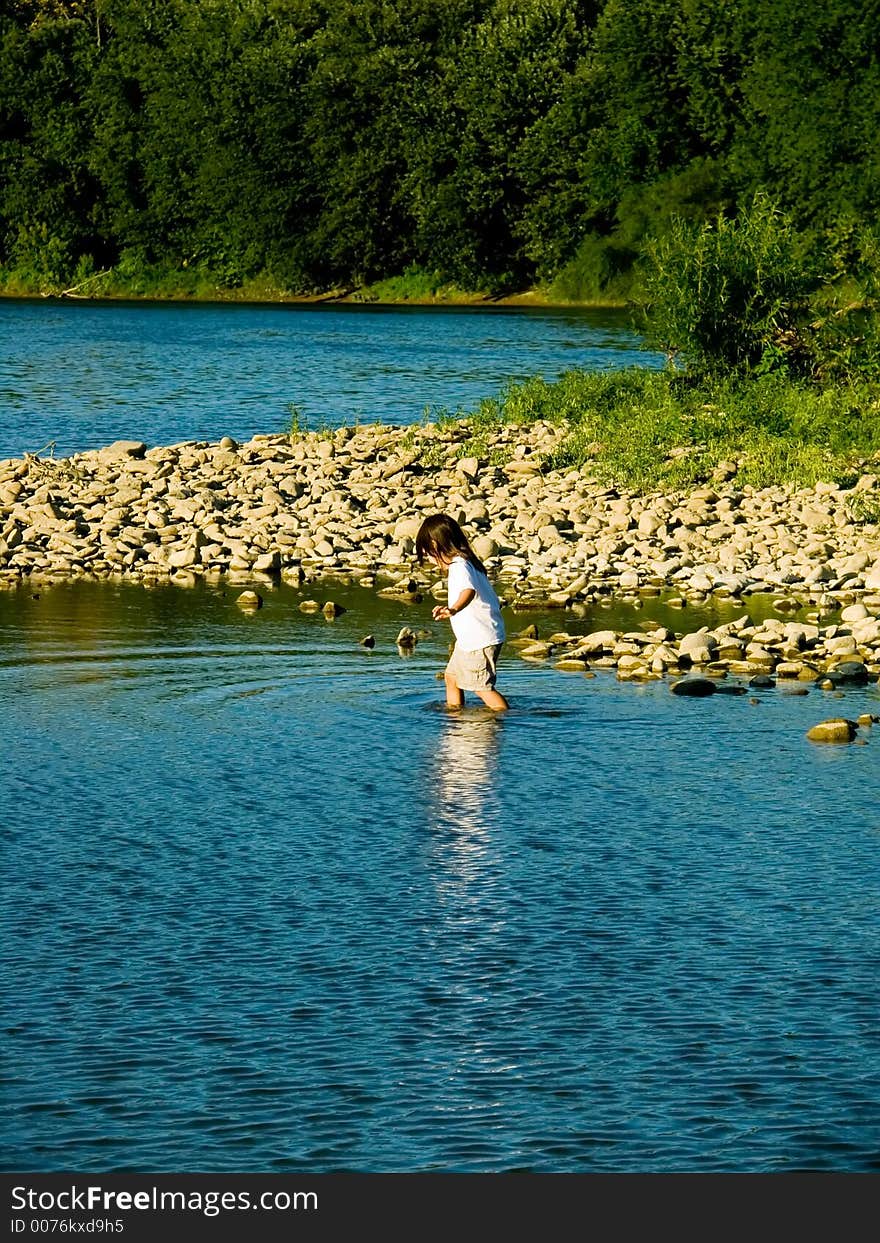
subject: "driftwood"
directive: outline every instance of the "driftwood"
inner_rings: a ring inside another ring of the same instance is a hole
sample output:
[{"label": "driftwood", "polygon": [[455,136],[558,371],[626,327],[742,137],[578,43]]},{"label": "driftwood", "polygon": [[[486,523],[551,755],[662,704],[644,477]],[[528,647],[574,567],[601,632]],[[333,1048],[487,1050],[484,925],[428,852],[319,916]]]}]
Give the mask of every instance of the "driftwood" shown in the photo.
[{"label": "driftwood", "polygon": [[59,297],[67,297],[76,298],[90,296],[85,294],[81,294],[77,292],[94,281],[109,274],[113,269],[107,269],[93,274],[76,285],[64,290],[60,291]]}]

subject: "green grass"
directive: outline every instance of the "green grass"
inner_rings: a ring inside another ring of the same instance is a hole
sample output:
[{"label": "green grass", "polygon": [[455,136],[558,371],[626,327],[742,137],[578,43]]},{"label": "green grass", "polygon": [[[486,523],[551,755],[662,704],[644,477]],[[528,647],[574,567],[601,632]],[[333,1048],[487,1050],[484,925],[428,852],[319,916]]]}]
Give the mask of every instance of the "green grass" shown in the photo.
[{"label": "green grass", "polygon": [[[564,435],[545,465],[552,469],[585,469],[604,481],[642,491],[685,488],[709,481],[720,466],[733,483],[761,488],[780,484],[811,486],[820,480],[843,483],[854,480],[872,459],[880,465],[880,388],[867,382],[851,381],[824,386],[795,381],[779,374],[755,377],[694,380],[679,372],[635,368],[607,373],[570,371],[553,384],[538,377],[508,386],[498,398],[485,400],[464,416],[466,436],[457,444],[457,455],[490,458],[507,447],[494,445],[497,432],[504,425],[527,426],[541,419],[558,427]],[[871,515],[872,499],[862,502],[864,514]],[[449,415],[438,421],[442,429],[450,423]]]},{"label": "green grass", "polygon": [[147,262],[133,252],[124,252],[115,266],[98,272],[88,258],[82,258],[73,274],[48,264],[41,268],[13,268],[0,266],[0,292],[8,296],[69,296],[83,298],[114,298],[156,300],[232,301],[274,302],[295,296],[268,273],[235,282],[225,281],[221,275],[199,264],[175,268]]},{"label": "green grass", "polygon": [[[853,483],[861,473],[880,473],[880,386],[857,380],[821,386],[776,375],[696,380],[680,372],[632,368],[605,373],[570,370],[554,383],[535,377],[506,386],[497,397],[483,399],[472,411],[425,408],[421,420],[403,431],[398,448],[418,451],[418,461],[428,469],[473,456],[490,465],[505,465],[513,456],[516,437],[501,439],[504,428],[528,427],[541,420],[561,432],[556,449],[542,461],[545,469],[580,469],[605,482],[641,492],[684,489],[717,480],[758,489],[777,485],[814,486],[818,481]],[[849,509],[851,520],[863,523],[880,522],[880,497],[874,489],[853,496]],[[289,405],[291,436],[333,434],[325,424],[310,428],[301,408]],[[421,434],[431,424],[438,435]]]},{"label": "green grass", "polygon": [[359,290],[355,296],[356,301],[389,303],[404,302],[468,302],[481,295],[471,291],[464,290],[444,279],[440,273],[412,266],[402,273],[374,283]]},{"label": "green grass", "polygon": [[846,509],[852,522],[860,524],[880,524],[880,496],[875,492],[871,493],[865,492],[853,492],[846,502]]}]

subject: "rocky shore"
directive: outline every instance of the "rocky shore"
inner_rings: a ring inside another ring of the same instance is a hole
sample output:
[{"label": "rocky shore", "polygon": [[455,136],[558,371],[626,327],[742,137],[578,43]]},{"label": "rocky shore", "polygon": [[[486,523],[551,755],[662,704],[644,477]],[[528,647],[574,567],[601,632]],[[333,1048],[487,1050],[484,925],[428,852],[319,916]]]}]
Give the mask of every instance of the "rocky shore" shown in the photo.
[{"label": "rocky shore", "polygon": [[[129,440],[60,460],[33,456],[0,462],[0,585],[84,577],[186,585],[202,578],[252,584],[280,577],[298,583],[325,574],[353,573],[385,594],[411,600],[437,583],[413,564],[414,538],[423,517],[441,509],[458,517],[514,610],[554,607],[578,614],[602,595],[673,596],[666,604],[693,602],[714,594],[743,599],[743,619],[710,632],[571,635],[562,624],[554,640],[516,639],[524,658],[566,661],[572,669],[612,663],[622,677],[647,677],[698,669],[716,677],[728,671],[812,681],[848,663],[862,666],[871,680],[880,675],[880,526],[857,518],[880,495],[877,476],[865,472],[852,487],[740,489],[723,479],[686,493],[637,495],[607,486],[584,470],[552,471],[546,464],[562,433],[548,424],[500,428],[486,444],[464,420],[449,426],[343,428],[336,432],[258,436],[240,445],[227,436],[216,444],[193,442],[154,448]],[[775,593],[781,610],[813,606],[809,622],[775,620],[753,625],[747,614],[747,596],[758,591]]]}]

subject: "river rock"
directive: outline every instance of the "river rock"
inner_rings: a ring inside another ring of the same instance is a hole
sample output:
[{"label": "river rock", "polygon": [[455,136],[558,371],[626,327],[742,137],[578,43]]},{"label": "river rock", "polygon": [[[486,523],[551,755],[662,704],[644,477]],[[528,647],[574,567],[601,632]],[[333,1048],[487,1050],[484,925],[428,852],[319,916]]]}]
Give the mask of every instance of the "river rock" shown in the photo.
[{"label": "river rock", "polygon": [[253,570],[258,573],[262,573],[273,574],[279,571],[281,563],[280,554],[276,551],[272,551],[261,555],[256,558],[253,563]]},{"label": "river rock", "polygon": [[99,450],[96,455],[100,461],[107,462],[125,458],[136,459],[142,459],[146,451],[146,444],[140,441],[128,440],[119,440]]},{"label": "river rock", "polygon": [[499,551],[499,547],[496,541],[488,535],[480,535],[475,538],[472,543],[472,547],[477,557],[482,561],[487,561],[495,557]]},{"label": "river rock", "polygon": [[610,630],[599,630],[591,633],[581,638],[578,645],[579,651],[587,654],[613,650],[618,638],[617,632]]},{"label": "river rock", "polygon": [[866,685],[869,679],[868,669],[864,663],[857,661],[845,661],[835,666],[828,674],[829,679],[836,685]]},{"label": "river rock", "polygon": [[263,606],[263,600],[259,593],[252,590],[245,590],[237,596],[236,603],[239,608],[246,611],[255,611]]},{"label": "river rock", "polygon": [[680,653],[685,666],[688,659],[692,664],[699,665],[704,665],[710,663],[713,659],[713,650],[707,644],[693,644],[686,653]]},{"label": "river rock", "polygon": [[677,681],[670,684],[670,690],[674,695],[690,697],[704,697],[714,694],[718,687],[712,679],[701,677],[689,677]]},{"label": "river rock", "polygon": [[781,679],[800,679],[805,667],[802,661],[781,661],[776,666],[774,671],[777,677]]},{"label": "river rock", "polygon": [[858,726],[855,722],[842,718],[833,718],[816,724],[807,731],[806,736],[810,741],[828,743],[850,743],[856,736]]},{"label": "river rock", "polygon": [[[822,674],[833,687],[842,663],[862,662],[873,681],[880,670],[880,557],[875,525],[849,521],[849,489],[736,488],[721,471],[709,487],[645,497],[599,483],[587,469],[552,469],[547,461],[562,432],[539,422],[529,427],[495,429],[485,452],[466,463],[471,426],[368,427],[316,434],[256,436],[241,446],[227,436],[214,445],[196,441],[148,450],[136,439],[57,462],[30,458],[0,463],[0,554],[4,574],[17,581],[32,574],[165,581],[179,574],[244,583],[279,572],[288,581],[302,583],[307,566],[374,577],[385,565],[412,574],[415,536],[426,513],[448,511],[461,521],[482,558],[494,560],[513,611],[555,606],[581,618],[611,590],[676,591],[760,590],[778,592],[786,610],[814,605],[816,625],[787,633],[769,623],[720,626],[689,639],[678,662],[678,636],[661,636],[645,646],[609,631],[566,640],[558,657],[614,668],[621,656],[640,658],[656,674],[688,662],[710,672],[756,673],[801,660],[806,667],[793,681]],[[395,598],[416,603],[425,586],[421,579],[408,597],[397,586]],[[509,459],[509,468],[490,465],[498,449]],[[842,609],[837,628],[820,624]],[[877,479],[863,463],[864,479]]]},{"label": "river rock", "polygon": [[707,659],[701,654],[705,651],[710,653],[718,648],[718,640],[706,627],[701,630],[684,635],[679,644],[679,655],[689,655],[694,660],[693,653],[698,651],[701,655],[700,659]]},{"label": "river rock", "polygon": [[533,641],[519,645],[519,655],[528,659],[547,659],[555,649],[555,645],[549,642],[543,641]]},{"label": "river rock", "polygon": [[857,602],[842,609],[841,614],[841,621],[845,623],[859,622],[869,617],[868,610],[862,602]]},{"label": "river rock", "polygon": [[757,674],[749,679],[748,686],[753,689],[771,689],[776,686],[776,682],[774,678],[767,674]]}]

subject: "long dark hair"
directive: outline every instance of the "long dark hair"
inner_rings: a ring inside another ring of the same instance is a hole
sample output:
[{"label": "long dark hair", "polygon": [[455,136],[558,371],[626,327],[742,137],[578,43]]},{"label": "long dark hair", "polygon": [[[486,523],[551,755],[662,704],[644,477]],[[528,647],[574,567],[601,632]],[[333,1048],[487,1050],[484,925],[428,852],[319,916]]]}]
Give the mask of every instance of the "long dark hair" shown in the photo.
[{"label": "long dark hair", "polygon": [[471,547],[459,524],[450,515],[439,513],[430,516],[424,520],[416,536],[415,547],[418,561],[420,565],[433,554],[438,555],[445,560],[451,560],[455,555],[460,555],[481,572],[485,573],[485,567]]}]

